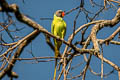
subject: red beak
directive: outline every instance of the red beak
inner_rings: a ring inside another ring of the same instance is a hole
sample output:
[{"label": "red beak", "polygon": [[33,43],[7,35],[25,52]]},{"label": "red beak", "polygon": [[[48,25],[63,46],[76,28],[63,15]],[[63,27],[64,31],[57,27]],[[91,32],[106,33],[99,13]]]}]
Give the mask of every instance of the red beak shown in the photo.
[{"label": "red beak", "polygon": [[62,12],[62,17],[66,16],[65,15],[65,12]]}]

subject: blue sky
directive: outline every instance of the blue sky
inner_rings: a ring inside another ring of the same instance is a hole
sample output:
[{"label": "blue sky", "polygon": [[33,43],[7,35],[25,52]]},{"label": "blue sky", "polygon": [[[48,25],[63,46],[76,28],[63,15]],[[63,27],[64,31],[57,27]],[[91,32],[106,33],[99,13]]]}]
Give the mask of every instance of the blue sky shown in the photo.
[{"label": "blue sky", "polygon": [[[21,12],[29,17],[41,25],[50,32],[51,30],[51,20],[40,20],[40,18],[52,18],[55,11],[59,9],[67,11],[80,5],[80,0],[38,0],[23,0],[26,2],[24,3],[23,4],[22,0],[10,0],[9,2],[10,4],[15,3],[19,6]],[[35,63],[34,64],[30,63],[28,63],[32,61],[17,61],[17,62],[13,70],[18,74],[19,74],[19,78],[16,80],[52,80],[53,76],[54,68],[54,61],[49,62],[45,62]],[[45,40],[45,36],[41,33],[36,39],[32,41],[32,43],[28,46],[27,46],[23,52],[20,57],[23,58],[32,58],[32,55],[28,52],[31,51],[31,46],[34,56],[39,57],[50,56],[54,56],[54,53],[46,43]],[[120,50],[119,46],[115,46],[110,44],[109,46],[103,45],[104,51],[104,57],[110,60],[116,64],[120,66],[120,59],[119,54]],[[77,10],[65,16],[64,19],[66,21],[67,25],[67,30],[65,40],[67,40],[69,36],[72,32],[73,26],[73,22],[78,10]],[[15,23],[17,28],[24,28],[22,31],[14,33],[11,34],[22,37],[32,32],[33,30],[33,29],[19,22],[14,18],[13,19],[17,22]],[[97,19],[97,20],[104,19],[112,19],[114,16],[116,12],[117,11],[113,8],[102,12]],[[97,37],[100,38],[106,38],[111,34],[117,29],[119,25],[118,25],[114,28],[106,28],[99,33]],[[94,56],[92,56],[92,59],[90,64],[92,68],[95,72],[100,72],[100,67],[101,67],[100,63],[101,63],[99,59],[98,59]],[[85,15],[82,12],[79,17],[76,24],[77,24],[76,27],[77,28],[86,23]],[[86,2],[85,3],[85,8],[91,12],[94,13],[98,11],[99,9],[99,7],[92,7],[90,4],[89,0]],[[101,80],[100,77],[94,75],[90,73],[89,69],[86,76],[86,80]],[[83,57],[84,56],[80,56],[73,59],[72,67],[80,63],[84,62]],[[118,75],[116,71],[115,72],[106,78],[103,79],[105,80],[118,80]],[[85,64],[85,62],[82,66],[82,67],[80,66],[72,72],[72,69],[71,72],[73,76],[74,76],[79,74]],[[108,65],[109,64],[104,63],[104,73],[106,73],[112,70],[113,68]],[[75,38],[73,42],[74,43],[75,41],[79,41],[81,37],[80,32]],[[63,44],[61,48],[61,53],[63,52],[65,45]],[[100,0],[100,1],[96,3],[103,5],[103,0]],[[90,32],[91,26],[90,28],[86,35],[88,35]],[[14,29],[13,25],[12,25],[10,29]],[[8,80],[8,76],[3,79]],[[8,36],[7,35],[4,31],[4,35]],[[4,37],[5,40],[8,37]],[[79,80],[82,78],[76,78]],[[61,80],[64,78],[62,76]],[[8,40],[10,43],[11,41],[10,39],[10,41]],[[14,16],[13,14],[10,15]],[[89,15],[93,16],[92,14]],[[0,14],[1,16],[1,12]],[[74,71],[74,75],[73,73]]]}]

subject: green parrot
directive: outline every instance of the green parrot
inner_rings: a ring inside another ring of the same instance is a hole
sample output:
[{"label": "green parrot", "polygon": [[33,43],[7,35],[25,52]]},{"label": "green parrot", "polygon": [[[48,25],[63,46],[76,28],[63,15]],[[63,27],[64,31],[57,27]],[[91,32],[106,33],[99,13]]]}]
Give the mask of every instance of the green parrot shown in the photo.
[{"label": "green parrot", "polygon": [[[51,26],[51,31],[53,35],[58,36],[63,39],[64,39],[64,37],[66,33],[66,23],[63,19],[64,15],[65,17],[65,12],[61,10],[57,10],[54,14],[54,16]],[[59,50],[61,45],[62,45],[62,42],[55,39],[54,38],[55,52],[55,57],[56,57],[55,61],[55,65],[54,76],[53,80],[56,80],[56,73],[57,61],[57,57],[60,56]]]}]

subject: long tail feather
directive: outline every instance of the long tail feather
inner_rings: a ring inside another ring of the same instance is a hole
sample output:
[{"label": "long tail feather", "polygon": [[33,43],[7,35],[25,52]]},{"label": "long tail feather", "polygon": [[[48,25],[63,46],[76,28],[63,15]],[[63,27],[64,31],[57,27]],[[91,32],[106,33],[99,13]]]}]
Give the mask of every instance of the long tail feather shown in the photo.
[{"label": "long tail feather", "polygon": [[55,59],[55,67],[54,72],[54,76],[53,80],[56,80],[56,76],[57,64],[57,59]]},{"label": "long tail feather", "polygon": [[59,51],[57,47],[55,47],[55,67],[54,72],[54,76],[53,80],[56,80],[56,76],[57,64],[57,58],[59,54]]}]

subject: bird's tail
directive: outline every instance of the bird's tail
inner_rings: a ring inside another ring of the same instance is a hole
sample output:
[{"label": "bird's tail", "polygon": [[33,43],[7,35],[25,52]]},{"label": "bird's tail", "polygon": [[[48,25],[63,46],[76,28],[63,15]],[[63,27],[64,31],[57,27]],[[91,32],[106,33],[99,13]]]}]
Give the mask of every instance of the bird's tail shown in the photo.
[{"label": "bird's tail", "polygon": [[54,76],[53,80],[56,80],[56,76],[57,64],[57,59],[55,59],[55,67],[54,72]]},{"label": "bird's tail", "polygon": [[54,76],[53,80],[56,80],[56,76],[57,64],[57,58],[59,55],[60,54],[58,49],[56,47],[55,50],[55,67],[54,72]]}]

